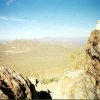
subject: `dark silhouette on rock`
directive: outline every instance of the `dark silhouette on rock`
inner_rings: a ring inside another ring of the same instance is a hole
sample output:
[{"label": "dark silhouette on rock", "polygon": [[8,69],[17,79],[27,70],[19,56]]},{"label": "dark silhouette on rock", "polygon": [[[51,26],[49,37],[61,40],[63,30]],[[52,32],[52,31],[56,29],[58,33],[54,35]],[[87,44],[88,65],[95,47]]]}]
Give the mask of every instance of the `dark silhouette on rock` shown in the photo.
[{"label": "dark silhouette on rock", "polygon": [[45,91],[41,91],[39,92],[38,93],[39,99],[50,99],[48,100],[52,99],[51,95],[49,95],[51,94]]},{"label": "dark silhouette on rock", "polygon": [[36,79],[36,84],[35,84],[37,88],[37,86],[38,82],[39,83],[38,79]]}]

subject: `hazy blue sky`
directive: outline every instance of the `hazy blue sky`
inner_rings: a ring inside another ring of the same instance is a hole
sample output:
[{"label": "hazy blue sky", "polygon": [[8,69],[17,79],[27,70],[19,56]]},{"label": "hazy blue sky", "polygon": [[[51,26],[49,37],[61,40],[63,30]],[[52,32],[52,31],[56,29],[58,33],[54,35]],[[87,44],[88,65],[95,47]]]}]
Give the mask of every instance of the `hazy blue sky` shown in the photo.
[{"label": "hazy blue sky", "polygon": [[100,0],[0,0],[0,39],[9,38],[32,38],[51,37],[87,37],[92,29],[95,27],[96,23],[97,20],[100,19]]}]

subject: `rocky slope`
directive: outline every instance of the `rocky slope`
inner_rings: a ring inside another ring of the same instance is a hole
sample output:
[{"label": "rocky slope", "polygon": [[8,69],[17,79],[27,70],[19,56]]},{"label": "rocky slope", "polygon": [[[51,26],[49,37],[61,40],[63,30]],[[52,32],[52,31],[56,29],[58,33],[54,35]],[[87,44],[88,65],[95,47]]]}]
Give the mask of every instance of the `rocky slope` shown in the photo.
[{"label": "rocky slope", "polygon": [[53,99],[100,99],[100,30],[94,30],[91,34],[87,44],[86,53],[86,64],[87,65],[83,66],[83,69],[71,72],[72,71],[66,72],[64,73],[62,78],[59,81],[53,94]]},{"label": "rocky slope", "polygon": [[38,96],[34,86],[29,80],[21,75],[22,74],[16,73],[17,72],[11,70],[7,68],[0,67],[0,99],[38,99]]}]

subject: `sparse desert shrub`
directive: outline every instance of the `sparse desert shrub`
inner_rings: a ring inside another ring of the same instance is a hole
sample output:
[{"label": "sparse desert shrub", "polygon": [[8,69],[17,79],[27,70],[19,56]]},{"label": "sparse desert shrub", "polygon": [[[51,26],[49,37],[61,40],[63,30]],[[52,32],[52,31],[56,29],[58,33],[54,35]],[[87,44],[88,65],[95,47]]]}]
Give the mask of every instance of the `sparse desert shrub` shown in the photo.
[{"label": "sparse desert shrub", "polygon": [[72,69],[76,69],[75,70],[80,68],[82,64],[83,65],[85,62],[85,50],[81,48],[76,50],[70,54],[71,61],[70,65],[74,68]]}]

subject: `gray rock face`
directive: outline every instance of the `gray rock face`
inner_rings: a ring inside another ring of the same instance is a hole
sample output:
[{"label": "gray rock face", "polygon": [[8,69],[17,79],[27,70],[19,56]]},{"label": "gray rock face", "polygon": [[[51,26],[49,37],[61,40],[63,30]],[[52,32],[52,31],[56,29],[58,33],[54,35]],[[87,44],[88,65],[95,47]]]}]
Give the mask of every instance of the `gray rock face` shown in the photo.
[{"label": "gray rock face", "polygon": [[53,99],[100,99],[100,31],[98,30],[94,30],[91,34],[91,35],[88,41],[86,51],[86,64],[83,69],[75,71],[71,72],[73,71],[65,72],[62,77],[59,81],[53,94]]},{"label": "gray rock face", "polygon": [[11,70],[7,68],[0,67],[0,99],[38,99],[37,93],[33,84],[26,78],[24,78],[21,74],[17,73],[16,72]]}]

